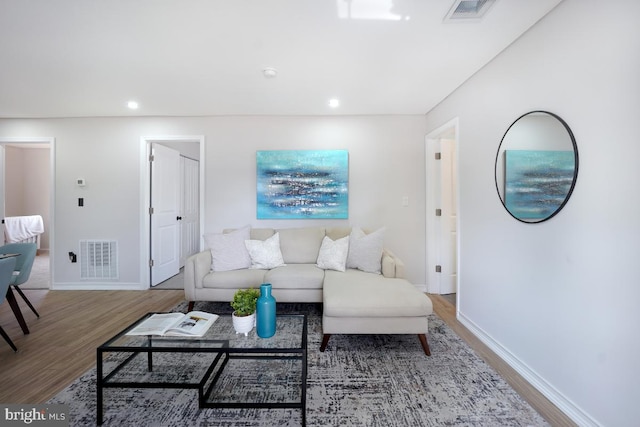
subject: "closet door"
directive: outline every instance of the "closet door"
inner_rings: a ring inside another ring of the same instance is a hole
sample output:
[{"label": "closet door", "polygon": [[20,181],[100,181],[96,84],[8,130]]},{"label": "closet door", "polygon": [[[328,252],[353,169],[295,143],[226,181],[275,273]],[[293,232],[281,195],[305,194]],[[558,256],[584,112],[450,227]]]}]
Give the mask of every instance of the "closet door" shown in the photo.
[{"label": "closet door", "polygon": [[198,252],[200,244],[199,219],[199,162],[189,158],[181,157],[181,193],[180,224],[181,245],[180,252],[180,267],[184,266],[186,258]]}]

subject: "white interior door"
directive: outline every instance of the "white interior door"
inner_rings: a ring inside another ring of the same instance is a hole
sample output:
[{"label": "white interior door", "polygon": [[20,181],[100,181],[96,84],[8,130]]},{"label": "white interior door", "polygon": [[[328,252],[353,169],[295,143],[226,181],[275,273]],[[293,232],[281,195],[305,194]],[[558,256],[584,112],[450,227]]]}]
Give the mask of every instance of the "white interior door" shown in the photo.
[{"label": "white interior door", "polygon": [[179,195],[181,178],[180,173],[180,153],[176,150],[154,143],[151,146],[152,158],[151,163],[151,207],[150,211],[151,233],[151,285],[154,286],[179,273],[179,252],[180,248],[179,229],[179,214],[180,200]]},{"label": "white interior door", "polygon": [[184,266],[186,258],[198,252],[200,247],[199,216],[199,161],[182,156],[180,159],[181,167],[181,188],[180,192],[181,196],[180,225],[181,244],[180,257],[180,267]]},{"label": "white interior door", "polygon": [[457,151],[456,146],[457,124],[457,119],[428,135],[426,140],[427,190],[427,219],[426,223],[427,235],[427,291],[436,294],[449,294],[458,292],[457,285],[458,280],[457,275],[458,258],[457,243]]},{"label": "white interior door", "polygon": [[455,140],[449,139],[440,139],[441,164],[440,169],[440,185],[441,189],[440,194],[441,209],[440,224],[440,263],[441,267],[440,276],[440,294],[447,294],[456,293],[457,289],[457,228],[456,184],[455,180],[457,175],[456,171]]}]

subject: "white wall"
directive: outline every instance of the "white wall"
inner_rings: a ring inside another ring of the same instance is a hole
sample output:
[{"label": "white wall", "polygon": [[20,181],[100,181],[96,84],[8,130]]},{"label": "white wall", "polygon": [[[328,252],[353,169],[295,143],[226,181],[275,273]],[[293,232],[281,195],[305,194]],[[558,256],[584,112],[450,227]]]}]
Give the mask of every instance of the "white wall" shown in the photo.
[{"label": "white wall", "polygon": [[[166,135],[204,135],[206,143],[205,222],[204,234],[242,225],[284,227],[355,224],[372,228],[387,226],[385,243],[405,261],[409,280],[418,285],[425,285],[424,174],[424,148],[425,122],[423,116],[327,117],[218,117],[172,118],[52,119],[0,120],[0,137],[33,136],[51,136],[56,138],[56,172],[54,286],[81,286],[79,264],[69,263],[68,251],[77,251],[79,239],[114,239],[119,241],[120,278],[112,287],[134,287],[140,283],[140,217],[145,214],[140,208],[140,137]],[[345,149],[349,151],[350,176],[349,189],[349,220],[298,220],[256,221],[256,150],[276,150],[280,149]],[[86,187],[76,187],[76,178],[85,178]],[[409,196],[409,207],[402,207],[402,196]],[[78,197],[85,198],[85,207],[77,207]]]},{"label": "white wall", "polygon": [[[205,232],[220,231],[223,227],[250,224],[271,227],[292,227],[312,224],[327,225],[351,224],[374,228],[387,226],[385,243],[405,261],[409,280],[416,284],[425,284],[425,266],[424,232],[424,118],[420,116],[388,117],[336,117],[268,118],[264,117],[216,119],[216,131],[207,144],[207,184],[206,211],[210,218]],[[346,149],[349,153],[349,219],[341,221],[282,220],[256,221],[256,184],[255,151],[275,149]],[[402,199],[405,195],[409,197],[409,207],[402,207]]]},{"label": "white wall", "polygon": [[[636,21],[640,13],[640,1],[566,0],[542,21],[427,115],[427,130],[433,130],[453,117],[459,117],[460,259],[459,317],[488,342],[582,425],[634,426],[640,418],[640,344],[638,338],[640,287],[640,141],[640,27]],[[500,140],[512,121],[529,110],[548,110],[561,116],[574,131],[579,151],[580,168],[575,190],[567,205],[556,217],[540,224],[524,224],[511,218],[500,203],[494,184],[494,161]]]}]

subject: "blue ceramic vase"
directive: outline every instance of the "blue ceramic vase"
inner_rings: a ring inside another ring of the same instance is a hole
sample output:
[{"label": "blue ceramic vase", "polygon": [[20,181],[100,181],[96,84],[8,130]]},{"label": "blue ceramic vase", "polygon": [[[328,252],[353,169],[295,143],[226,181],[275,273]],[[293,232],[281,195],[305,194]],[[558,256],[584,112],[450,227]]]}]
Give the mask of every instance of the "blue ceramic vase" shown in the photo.
[{"label": "blue ceramic vase", "polygon": [[268,338],[273,336],[276,331],[276,300],[271,294],[272,284],[262,284],[260,287],[260,295],[257,301],[256,308],[256,327],[257,335],[262,338]]}]

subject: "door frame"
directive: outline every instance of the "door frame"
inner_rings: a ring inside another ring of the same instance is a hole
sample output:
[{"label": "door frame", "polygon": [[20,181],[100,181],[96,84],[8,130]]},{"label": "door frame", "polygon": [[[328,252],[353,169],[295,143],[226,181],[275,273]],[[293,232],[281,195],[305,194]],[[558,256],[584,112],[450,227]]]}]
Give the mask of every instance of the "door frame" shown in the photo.
[{"label": "door frame", "polygon": [[199,163],[199,220],[201,236],[200,239],[200,251],[203,247],[202,229],[204,231],[204,218],[205,164],[205,139],[204,135],[159,135],[157,136],[141,136],[140,141],[140,256],[140,285],[141,289],[149,289],[151,284],[149,263],[151,251],[150,245],[151,239],[149,207],[151,202],[150,185],[150,181],[151,177],[149,160],[151,143],[176,142],[181,142],[198,143],[200,156]]},{"label": "door frame", "polygon": [[[50,155],[49,202],[49,249],[49,290],[56,290],[54,279],[54,272],[55,234],[55,167],[56,163],[55,158],[55,137],[0,137],[0,145],[4,146],[10,144],[20,144],[24,145],[33,144],[47,144],[49,147]],[[3,178],[2,183],[2,188],[0,188],[1,196],[3,200],[3,207],[5,200],[5,182]],[[2,174],[4,171],[6,158],[3,154],[2,159]],[[0,214],[4,216],[4,212],[0,212]]]},{"label": "door frame", "polygon": [[[441,285],[440,277],[434,268],[438,263],[440,258],[439,249],[442,245],[432,236],[439,236],[443,238],[437,230],[439,222],[436,218],[435,211],[437,207],[436,192],[433,186],[436,181],[436,168],[430,167],[435,160],[435,151],[433,147],[442,139],[455,139],[455,161],[458,165],[459,139],[459,119],[456,117],[428,134],[425,139],[426,189],[426,252],[427,256],[426,265],[426,272],[427,292],[440,295]],[[456,282],[457,293],[455,298],[459,299],[461,290],[460,281],[460,238],[461,237],[459,207],[460,193],[458,189],[459,181],[459,168],[456,168],[455,176],[456,188],[456,205],[458,206],[456,218],[456,269],[457,273]]]}]

